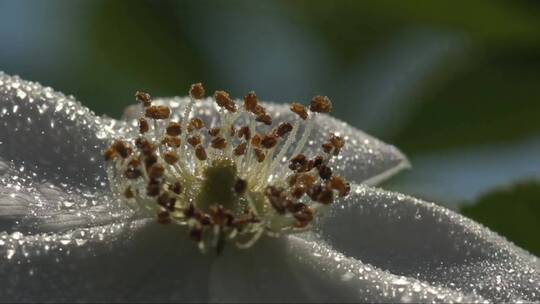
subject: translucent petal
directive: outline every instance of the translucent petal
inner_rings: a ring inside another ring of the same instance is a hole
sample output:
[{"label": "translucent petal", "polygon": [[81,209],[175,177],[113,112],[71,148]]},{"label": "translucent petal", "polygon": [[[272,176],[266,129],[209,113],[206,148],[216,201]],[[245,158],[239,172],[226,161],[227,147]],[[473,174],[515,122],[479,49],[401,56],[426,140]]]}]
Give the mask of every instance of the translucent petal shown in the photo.
[{"label": "translucent petal", "polygon": [[0,158],[7,162],[12,162],[16,165],[22,165],[36,174],[38,178],[45,179],[50,182],[105,188],[105,176],[103,168],[102,150],[114,133],[122,130],[125,124],[109,119],[97,117],[87,108],[83,106],[71,96],[66,96],[40,84],[23,80],[16,76],[10,76],[0,71]]},{"label": "translucent petal", "polygon": [[208,286],[207,286],[211,257],[202,255],[194,245],[186,243],[186,232],[177,226],[164,226],[152,223],[137,222],[76,229],[62,234],[46,234],[28,235],[20,233],[0,233],[0,277],[4,278],[0,292],[0,302],[123,302],[206,301]]},{"label": "translucent petal", "polygon": [[400,194],[362,186],[354,186],[349,198],[343,203],[334,205],[320,224],[319,231],[323,239],[343,254],[357,258],[363,262],[388,271],[394,274],[429,282],[433,285],[477,295],[496,302],[539,301],[540,272],[540,261],[536,258],[484,227],[471,220],[442,207]]},{"label": "translucent petal", "polygon": [[241,251],[231,249],[221,257],[217,258],[212,268],[209,295],[211,301],[220,302],[346,302],[443,302],[447,303],[452,301],[467,302],[482,301],[481,297],[466,294],[441,287],[436,287],[412,278],[397,276],[340,253],[310,234],[302,237],[292,236],[287,238],[262,240],[249,250]]},{"label": "translucent petal", "polygon": [[[337,119],[325,114],[317,115],[314,126],[303,153],[309,156],[322,154],[321,144],[327,140],[332,132],[346,139],[345,147],[339,156],[333,159],[331,163],[335,172],[349,180],[370,185],[375,184],[391,176],[404,169],[409,167],[409,163],[406,157],[395,147],[384,143],[369,135]],[[209,98],[205,100],[197,102],[192,111],[205,121],[205,125],[212,125],[220,118],[216,106]],[[272,103],[263,103],[269,113],[273,118],[274,127],[283,121],[293,121],[297,120],[296,114],[292,113],[287,105]],[[156,103],[168,105],[173,111],[173,119],[179,120],[189,99],[177,97],[168,99],[157,99]],[[135,118],[140,117],[140,106],[127,107],[123,118],[127,120],[133,125],[137,124]],[[303,132],[304,128],[302,123],[298,133],[298,138]],[[258,125],[261,130],[269,131],[269,127]],[[294,151],[294,145],[289,151],[289,155]]]}]

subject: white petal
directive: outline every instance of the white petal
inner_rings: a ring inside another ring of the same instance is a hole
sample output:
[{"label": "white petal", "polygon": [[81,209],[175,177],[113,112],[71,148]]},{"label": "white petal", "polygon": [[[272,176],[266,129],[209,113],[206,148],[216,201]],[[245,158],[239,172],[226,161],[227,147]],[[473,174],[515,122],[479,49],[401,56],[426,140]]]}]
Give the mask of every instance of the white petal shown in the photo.
[{"label": "white petal", "polygon": [[150,223],[136,222],[129,224],[116,224],[84,229],[77,229],[64,234],[46,235],[0,234],[0,277],[3,278],[0,293],[0,302],[58,302],[62,301],[73,302],[122,302],[207,301],[207,285],[211,258],[200,254],[195,245],[186,242],[186,232],[177,226],[160,226],[151,221]]},{"label": "white petal", "polygon": [[287,238],[262,240],[252,248],[242,251],[232,249],[216,259],[212,269],[209,292],[211,301],[222,302],[399,302],[449,302],[453,301],[466,302],[481,301],[483,298],[472,295],[465,295],[457,291],[435,286],[410,278],[400,277],[339,253],[312,235],[300,237],[292,236]]},{"label": "white petal", "polygon": [[[331,162],[335,172],[349,180],[372,185],[377,183],[410,166],[406,157],[395,147],[384,143],[373,137],[343,122],[328,115],[324,114],[316,117],[315,124],[303,153],[309,156],[322,154],[321,144],[329,138],[330,134],[334,133],[346,139],[346,145],[340,155]],[[215,104],[209,99],[197,102],[194,108],[194,113],[204,120],[206,125],[210,125],[216,122],[219,116]],[[287,105],[272,103],[263,103],[269,113],[273,118],[273,124],[277,125],[284,120],[293,121],[297,119],[296,114],[292,113]],[[168,99],[158,99],[155,103],[168,105],[173,111],[173,119],[180,119],[186,105],[190,99],[177,97]],[[133,125],[136,123],[135,118],[140,117],[140,106],[127,107],[123,117]],[[299,137],[303,132],[303,127],[300,127]],[[264,130],[266,126],[259,126]]]},{"label": "white petal", "polygon": [[404,195],[362,186],[354,186],[349,198],[343,203],[334,205],[323,221],[319,230],[322,237],[338,251],[395,274],[430,282],[434,285],[476,295],[496,302],[539,301],[540,273],[540,260],[477,223],[445,208]]},{"label": "white petal", "polygon": [[111,136],[125,125],[112,120],[97,117],[89,109],[83,106],[71,96],[66,96],[40,84],[23,80],[16,76],[10,76],[0,71],[0,158],[7,162],[12,162],[17,165],[23,165],[29,170],[33,171],[38,177],[54,182],[105,188],[102,151]]}]

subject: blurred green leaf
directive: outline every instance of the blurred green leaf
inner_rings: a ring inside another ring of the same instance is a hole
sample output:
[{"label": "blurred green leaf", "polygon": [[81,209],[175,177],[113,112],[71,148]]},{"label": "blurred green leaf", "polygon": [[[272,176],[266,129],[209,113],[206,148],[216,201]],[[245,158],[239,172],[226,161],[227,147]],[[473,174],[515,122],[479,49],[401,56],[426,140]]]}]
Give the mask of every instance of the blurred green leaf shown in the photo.
[{"label": "blurred green leaf", "polygon": [[458,72],[452,72],[453,66],[449,66],[441,74],[454,76],[445,80],[441,87],[433,86],[421,95],[416,108],[405,125],[390,140],[408,153],[430,150],[456,148],[488,143],[498,143],[537,135],[540,130],[540,120],[538,116],[540,109],[540,57],[536,50],[524,52],[501,52],[493,54],[482,51],[469,59],[465,67]]},{"label": "blurred green leaf", "polygon": [[519,246],[526,249],[532,253],[540,256],[540,183],[535,181],[519,183],[507,189],[499,189],[489,193],[481,197],[472,205],[463,205],[460,209],[461,213],[481,223],[500,234],[504,236]]}]

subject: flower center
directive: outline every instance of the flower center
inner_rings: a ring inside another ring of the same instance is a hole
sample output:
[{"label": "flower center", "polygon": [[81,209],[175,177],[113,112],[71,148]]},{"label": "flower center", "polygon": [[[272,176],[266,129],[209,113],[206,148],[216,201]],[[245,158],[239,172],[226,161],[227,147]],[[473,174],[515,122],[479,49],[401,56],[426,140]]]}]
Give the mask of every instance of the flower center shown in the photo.
[{"label": "flower center", "polygon": [[[171,121],[171,109],[165,106],[153,105],[150,94],[137,92],[135,96],[142,105],[143,116],[139,118],[139,135],[132,139],[116,139],[104,153],[111,188],[116,197],[134,208],[146,210],[156,214],[159,223],[166,224],[173,223],[188,227],[190,238],[196,242],[203,251],[214,247],[219,254],[228,240],[240,248],[249,248],[264,234],[271,236],[304,231],[319,214],[338,196],[347,196],[350,190],[349,184],[342,178],[333,174],[332,170],[328,165],[331,158],[339,154],[346,142],[338,136],[332,135],[321,147],[323,153],[309,157],[301,153],[313,128],[314,116],[320,113],[329,113],[332,106],[328,97],[317,96],[313,98],[309,109],[298,103],[290,104],[290,109],[297,117],[273,127],[272,119],[253,92],[244,97],[243,105],[238,105],[225,91],[216,91],[212,100],[219,108],[219,121],[207,126],[201,118],[192,116],[192,109],[196,102],[204,102],[204,89],[200,83],[190,86],[190,100],[178,121]],[[304,125],[303,134],[299,134],[300,125]]]}]

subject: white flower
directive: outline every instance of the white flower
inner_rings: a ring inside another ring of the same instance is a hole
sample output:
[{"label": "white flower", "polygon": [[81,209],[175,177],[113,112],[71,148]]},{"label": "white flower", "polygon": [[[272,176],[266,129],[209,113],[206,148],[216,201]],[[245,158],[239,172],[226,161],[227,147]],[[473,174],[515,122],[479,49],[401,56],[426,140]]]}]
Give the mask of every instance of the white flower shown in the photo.
[{"label": "white flower", "polygon": [[[324,114],[314,117],[313,128],[301,152],[311,159],[333,132],[347,141],[341,152],[329,162],[334,174],[351,182],[351,190],[345,199],[337,199],[309,232],[290,234],[287,228],[275,238],[264,235],[247,250],[227,245],[219,256],[211,252],[203,253],[189,240],[184,227],[157,224],[153,213],[140,212],[124,199],[119,199],[127,186],[139,187],[136,182],[125,184],[126,180],[116,176],[123,168],[108,168],[102,154],[116,138],[130,141],[138,136],[137,119],[141,106],[129,108],[125,122],[96,116],[74,99],[34,83],[0,73],[0,232],[0,301],[209,301],[315,301],[438,302],[540,301],[540,265],[538,259],[478,224],[442,207],[400,194],[369,187],[408,166],[407,160],[398,150]],[[193,110],[208,126],[219,122],[216,106],[208,100],[193,103]],[[282,121],[298,121],[286,106],[265,103],[267,112],[278,126]],[[174,120],[180,121],[189,98],[156,99],[155,104],[169,106]],[[273,170],[239,171],[251,173],[237,176],[248,182],[254,172],[269,177],[285,164],[268,161]],[[304,131],[304,122],[299,122],[298,139]],[[152,206],[149,200],[140,200],[142,207]],[[163,122],[157,122],[159,130],[167,128]],[[293,142],[293,150],[303,143]]]}]

